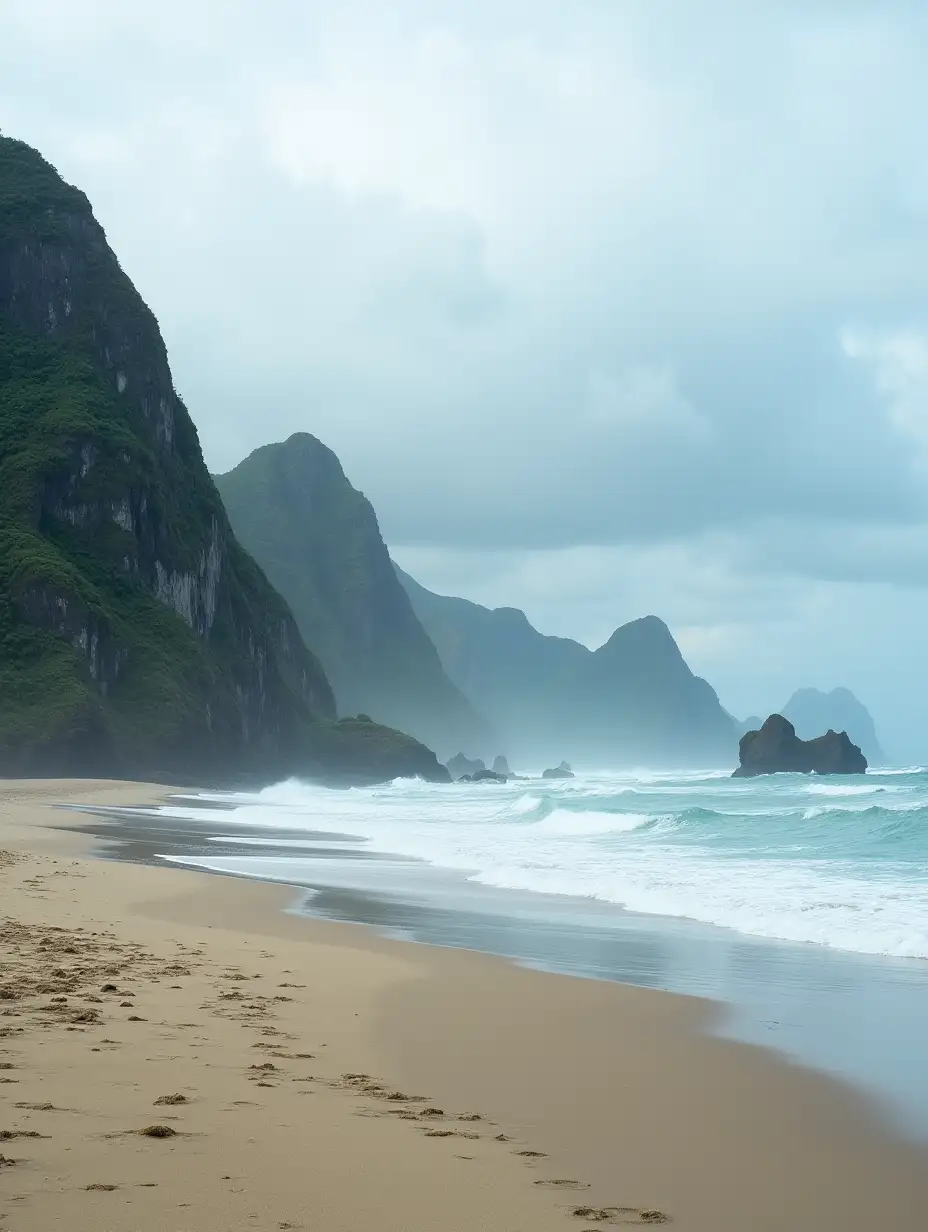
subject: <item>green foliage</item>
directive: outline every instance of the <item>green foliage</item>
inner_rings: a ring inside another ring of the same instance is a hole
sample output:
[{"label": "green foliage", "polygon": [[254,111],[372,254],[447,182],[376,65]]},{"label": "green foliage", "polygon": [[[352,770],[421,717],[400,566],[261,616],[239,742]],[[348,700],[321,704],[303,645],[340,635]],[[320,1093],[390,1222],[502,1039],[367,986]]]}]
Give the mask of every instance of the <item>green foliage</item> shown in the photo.
[{"label": "green foliage", "polygon": [[67,232],[66,218],[74,214],[91,215],[90,205],[84,194],[63,181],[53,167],[25,143],[0,137],[0,244],[26,230],[40,242],[62,241]]}]

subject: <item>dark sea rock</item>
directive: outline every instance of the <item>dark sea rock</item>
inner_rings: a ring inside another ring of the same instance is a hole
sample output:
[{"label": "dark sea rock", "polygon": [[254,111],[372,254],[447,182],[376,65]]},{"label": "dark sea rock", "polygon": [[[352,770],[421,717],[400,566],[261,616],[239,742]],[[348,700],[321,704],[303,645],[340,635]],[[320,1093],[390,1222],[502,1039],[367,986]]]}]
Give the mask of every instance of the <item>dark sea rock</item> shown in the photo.
[{"label": "dark sea rock", "polygon": [[477,773],[486,770],[486,765],[482,759],[469,759],[460,751],[447,764],[447,769],[454,780],[458,780],[466,776],[470,779]]},{"label": "dark sea rock", "polygon": [[542,775],[542,779],[566,779],[573,778],[574,774],[570,766],[566,761],[562,761],[557,767],[545,769]]},{"label": "dark sea rock", "polygon": [[505,783],[508,781],[508,775],[500,774],[492,770],[483,770],[477,772],[471,777],[471,781],[476,782],[482,782]]},{"label": "dark sea rock", "polygon": [[495,773],[506,777],[510,777],[512,772],[509,766],[507,758],[503,755],[499,755],[494,760],[492,768]]},{"label": "dark sea rock", "polygon": [[832,730],[817,738],[805,741],[798,738],[791,722],[781,715],[775,714],[768,717],[760,729],[745,733],[740,742],[740,766],[734,771],[733,778],[778,773],[860,774],[866,773],[867,761],[860,749],[852,743],[845,732],[838,733]]}]

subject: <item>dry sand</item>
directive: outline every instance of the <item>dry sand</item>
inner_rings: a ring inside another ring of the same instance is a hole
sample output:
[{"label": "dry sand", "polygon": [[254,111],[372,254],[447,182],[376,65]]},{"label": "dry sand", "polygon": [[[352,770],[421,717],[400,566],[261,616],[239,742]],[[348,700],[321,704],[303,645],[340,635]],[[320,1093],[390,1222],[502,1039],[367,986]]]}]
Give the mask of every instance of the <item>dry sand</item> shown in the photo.
[{"label": "dry sand", "polygon": [[309,921],[282,912],[292,894],[284,888],[178,870],[122,865],[88,858],[85,838],[50,828],[67,820],[49,802],[143,803],[164,791],[144,785],[56,782],[0,783],[0,1202],[1,1232],[236,1232],[241,1229],[551,1232],[671,1222],[685,1232],[860,1232],[928,1229],[928,1153],[897,1138],[853,1092],[759,1050],[714,1040],[701,1031],[712,1008],[691,999],[521,970],[482,956],[383,941],[366,928]]}]

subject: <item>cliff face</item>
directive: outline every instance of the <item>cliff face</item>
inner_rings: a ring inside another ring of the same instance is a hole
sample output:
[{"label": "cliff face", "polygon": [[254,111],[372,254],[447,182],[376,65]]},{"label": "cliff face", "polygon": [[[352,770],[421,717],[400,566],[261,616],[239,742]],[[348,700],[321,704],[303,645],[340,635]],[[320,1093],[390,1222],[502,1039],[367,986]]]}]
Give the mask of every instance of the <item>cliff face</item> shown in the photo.
[{"label": "cliff face", "polygon": [[709,684],[691,672],[665,624],[653,616],[621,626],[596,652],[568,639],[545,637],[534,628],[520,610],[508,608],[491,610],[462,599],[435,595],[398,570],[398,574],[449,675],[493,724],[510,758],[550,765],[562,758],[599,766],[725,766],[733,763],[737,748],[736,728]]},{"label": "cliff face", "polygon": [[[178,774],[322,772],[326,757],[350,761],[350,734],[326,723],[335,716],[333,694],[321,665],[306,648],[288,607],[234,537],[217,491],[205,467],[194,424],[176,393],[158,325],[116,260],[85,196],[25,144],[0,137],[0,773],[67,772]],[[398,762],[432,764],[430,753],[399,741]]]},{"label": "cliff face", "polygon": [[216,481],[236,534],[288,602],[308,643],[315,647],[333,687],[341,714],[362,713],[421,738],[447,755],[456,748],[489,749],[494,742],[468,702],[446,676],[437,653],[396,576],[370,502],[349,483],[335,454],[313,436],[301,432],[282,443],[264,446]]}]

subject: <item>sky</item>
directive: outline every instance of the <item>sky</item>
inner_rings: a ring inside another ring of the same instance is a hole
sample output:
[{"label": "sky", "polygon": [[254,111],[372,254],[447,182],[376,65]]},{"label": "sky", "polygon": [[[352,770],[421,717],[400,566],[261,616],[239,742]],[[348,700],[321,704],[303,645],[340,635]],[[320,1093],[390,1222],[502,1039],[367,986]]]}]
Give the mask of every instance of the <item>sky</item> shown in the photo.
[{"label": "sky", "polygon": [[928,762],[928,145],[928,4],[898,0],[455,0],[216,0],[4,0],[0,7],[0,131],[32,143],[89,197],[122,264],[160,320],[177,386],[196,421],[209,467],[225,471],[259,445],[307,430],[336,450],[351,480],[371,498],[394,557],[426,586],[492,605],[522,606],[539,629],[599,645],[618,624],[652,611],[667,621],[689,661],[737,716],[776,710],[798,686],[851,687],[872,711],[885,747],[900,760]]}]

